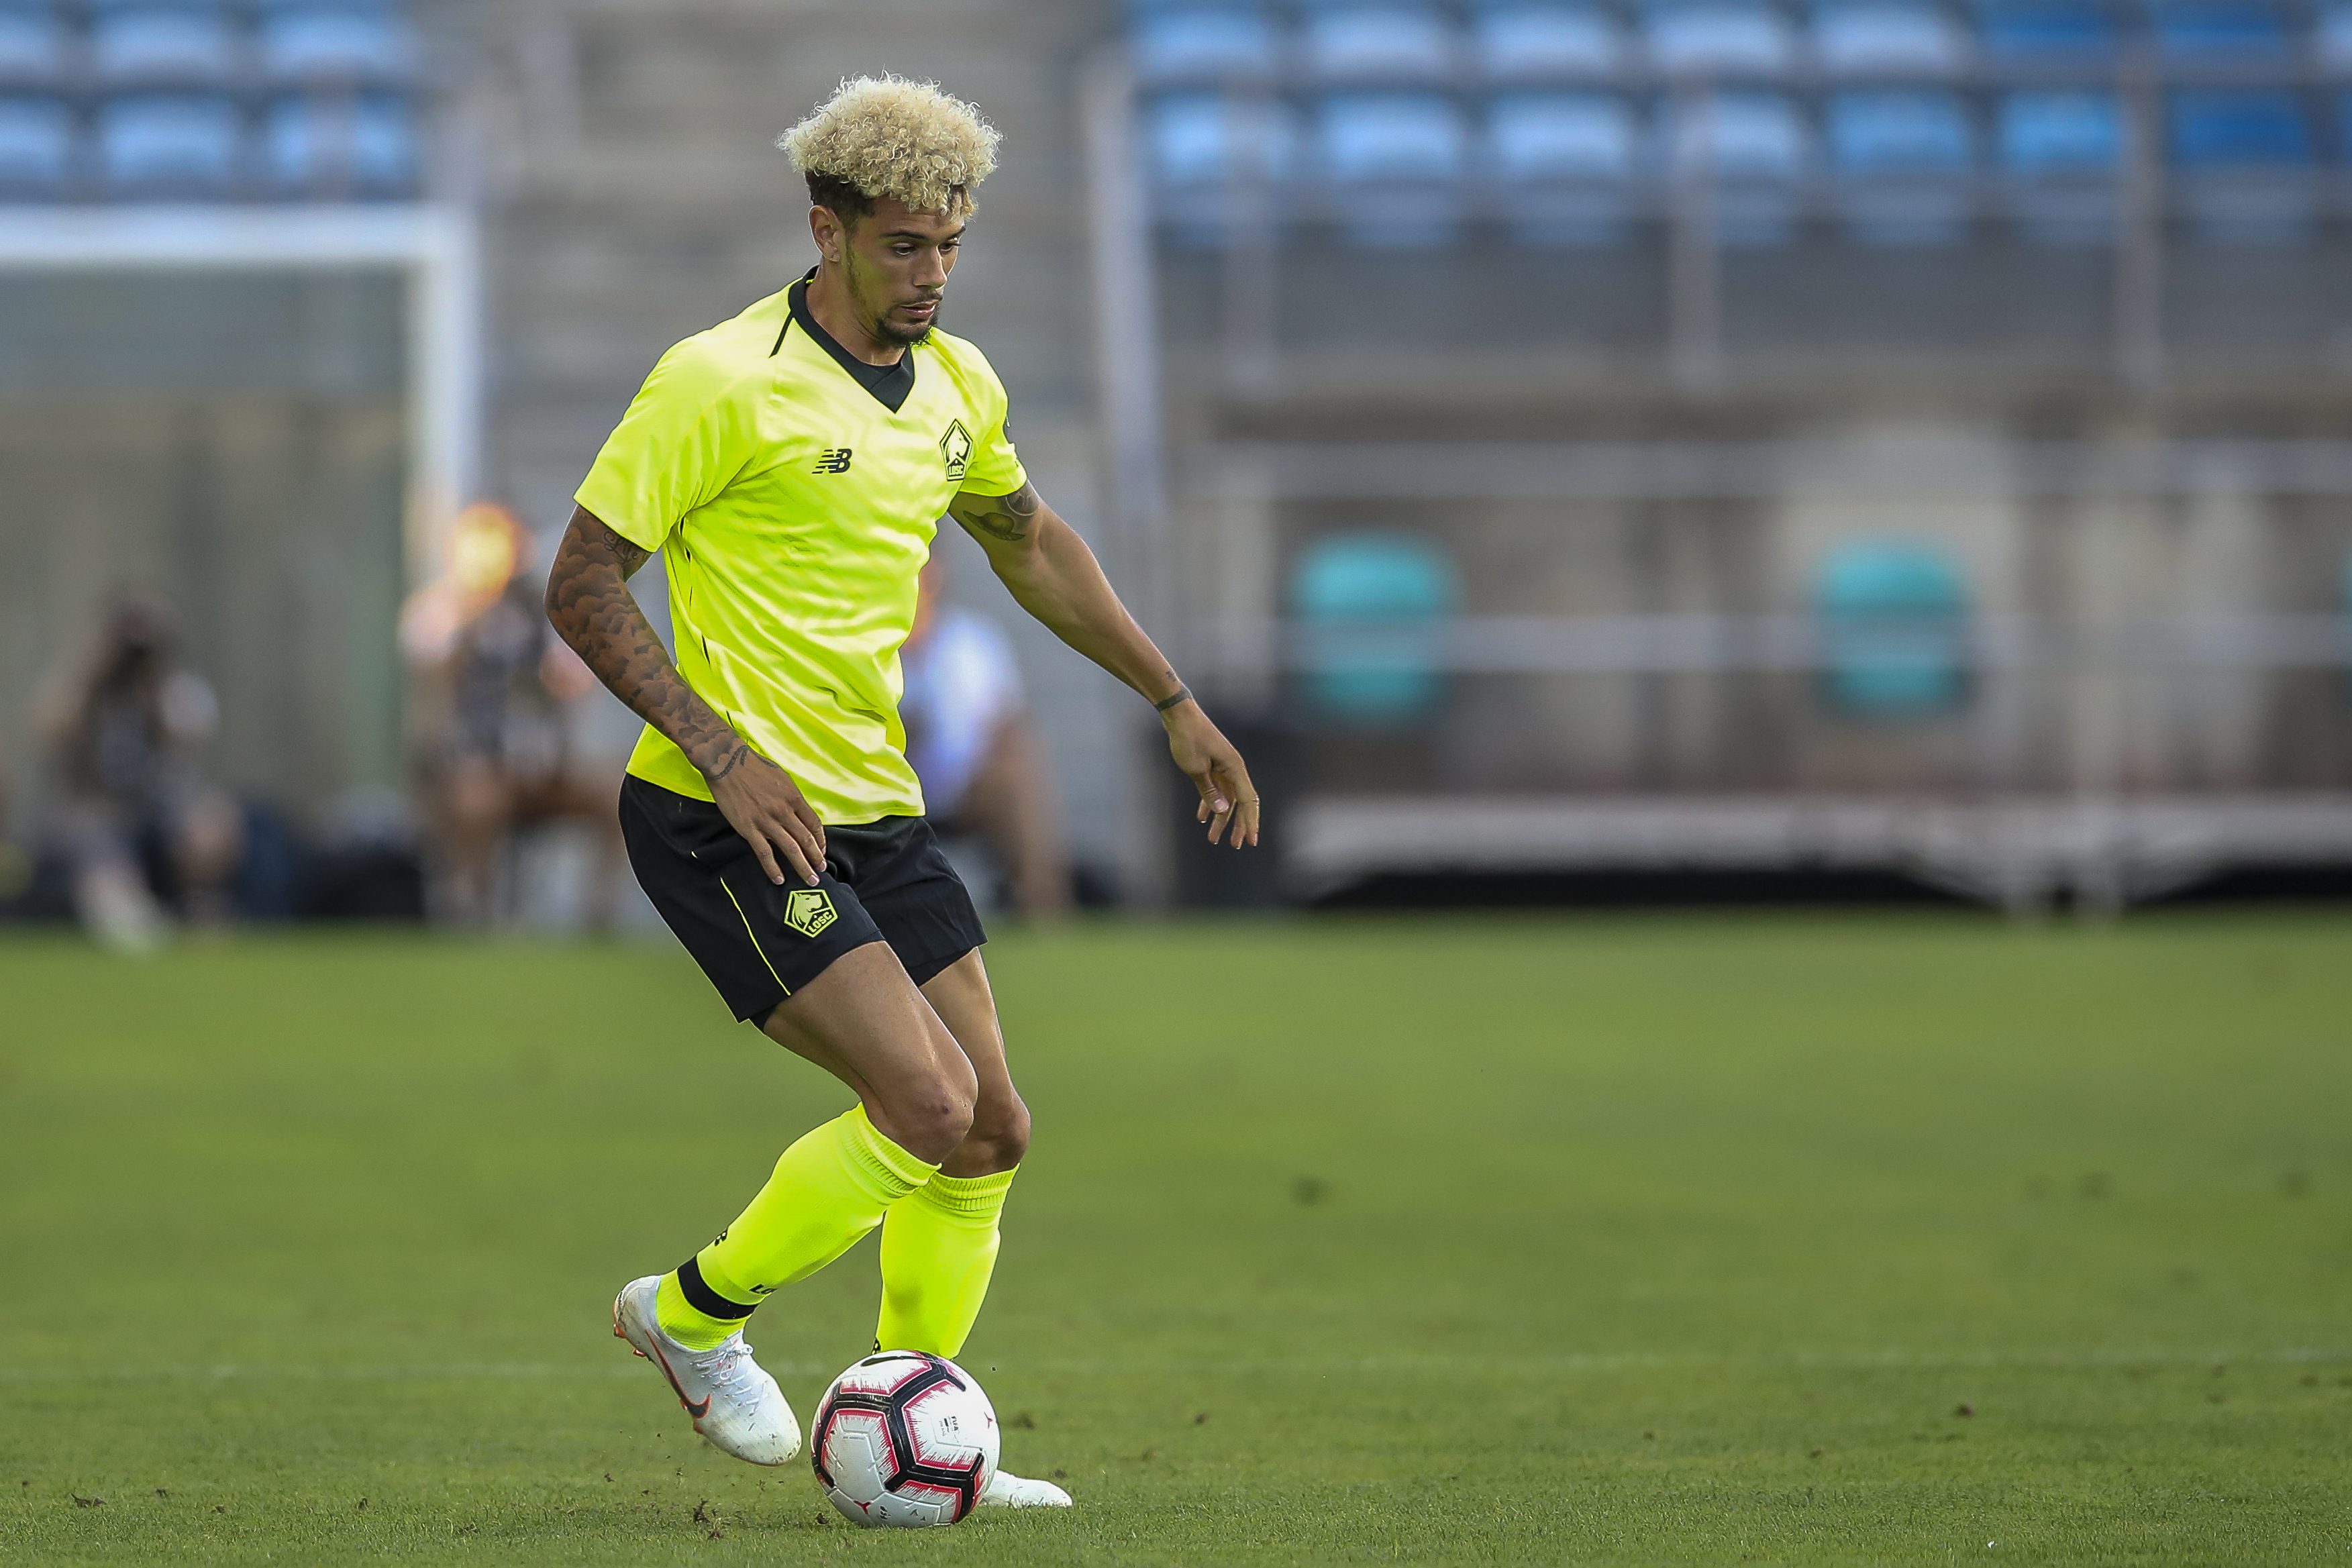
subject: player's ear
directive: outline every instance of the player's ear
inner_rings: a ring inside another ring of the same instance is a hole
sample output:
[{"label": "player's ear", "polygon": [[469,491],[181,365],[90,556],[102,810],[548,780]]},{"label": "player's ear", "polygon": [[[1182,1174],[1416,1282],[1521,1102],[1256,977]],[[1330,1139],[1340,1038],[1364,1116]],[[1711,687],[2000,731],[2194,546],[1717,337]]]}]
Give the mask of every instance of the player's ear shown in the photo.
[{"label": "player's ear", "polygon": [[842,262],[842,249],[845,235],[845,225],[829,207],[819,204],[811,206],[809,216],[812,235],[823,258],[830,265],[838,267]]}]

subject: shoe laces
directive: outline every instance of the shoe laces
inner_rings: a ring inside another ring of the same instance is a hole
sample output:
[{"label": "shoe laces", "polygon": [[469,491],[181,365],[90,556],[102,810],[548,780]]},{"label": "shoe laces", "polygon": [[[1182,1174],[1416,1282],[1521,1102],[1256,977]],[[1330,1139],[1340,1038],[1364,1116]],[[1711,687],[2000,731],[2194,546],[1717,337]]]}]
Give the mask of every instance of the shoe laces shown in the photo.
[{"label": "shoe laces", "polygon": [[736,1337],[704,1354],[696,1356],[692,1364],[715,1388],[737,1403],[751,1402],[757,1395],[757,1365],[751,1355],[751,1346]]}]

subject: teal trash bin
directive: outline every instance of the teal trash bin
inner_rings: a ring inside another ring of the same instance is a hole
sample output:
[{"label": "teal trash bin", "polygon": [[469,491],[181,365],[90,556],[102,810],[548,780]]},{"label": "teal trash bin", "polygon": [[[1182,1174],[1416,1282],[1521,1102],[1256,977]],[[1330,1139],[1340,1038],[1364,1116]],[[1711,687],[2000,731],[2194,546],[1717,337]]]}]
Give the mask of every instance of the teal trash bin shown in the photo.
[{"label": "teal trash bin", "polygon": [[1339,727],[1371,729],[1407,727],[1428,716],[1443,700],[1442,640],[1460,601],[1459,577],[1448,556],[1429,542],[1401,536],[1350,534],[1325,537],[1307,546],[1293,573],[1292,606],[1301,633],[1306,703],[1311,717]]},{"label": "teal trash bin", "polygon": [[1813,585],[1823,693],[1833,710],[1859,718],[1894,722],[1928,718],[1956,711],[1965,703],[1968,688],[1969,604],[1963,575],[1948,556],[1934,546],[1905,540],[1850,540],[1835,546],[1822,559]]}]

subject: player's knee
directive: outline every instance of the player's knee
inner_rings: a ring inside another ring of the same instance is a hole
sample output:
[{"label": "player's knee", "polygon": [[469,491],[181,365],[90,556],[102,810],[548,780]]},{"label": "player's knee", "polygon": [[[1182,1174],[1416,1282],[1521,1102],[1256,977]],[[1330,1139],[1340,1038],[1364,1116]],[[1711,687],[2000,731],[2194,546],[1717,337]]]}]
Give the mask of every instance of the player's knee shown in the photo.
[{"label": "player's knee", "polygon": [[965,1153],[976,1156],[988,1172],[1008,1171],[1018,1166],[1025,1156],[1030,1144],[1032,1119],[1025,1106],[1016,1102],[1003,1112],[976,1120],[964,1143]]},{"label": "player's knee", "polygon": [[943,1076],[899,1097],[888,1109],[888,1134],[910,1153],[928,1163],[942,1163],[963,1141],[972,1125],[973,1105],[971,1092]]}]

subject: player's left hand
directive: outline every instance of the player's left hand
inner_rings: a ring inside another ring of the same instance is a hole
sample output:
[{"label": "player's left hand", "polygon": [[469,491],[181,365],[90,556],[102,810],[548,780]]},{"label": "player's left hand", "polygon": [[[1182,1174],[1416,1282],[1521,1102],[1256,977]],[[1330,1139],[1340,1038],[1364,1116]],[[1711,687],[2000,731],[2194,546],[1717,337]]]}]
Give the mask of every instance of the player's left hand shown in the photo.
[{"label": "player's left hand", "polygon": [[1260,800],[1241,755],[1193,701],[1187,700],[1162,716],[1174,762],[1194,784],[1201,796],[1195,821],[1208,823],[1208,841],[1214,845],[1230,828],[1230,845],[1235,849],[1258,843]]}]

